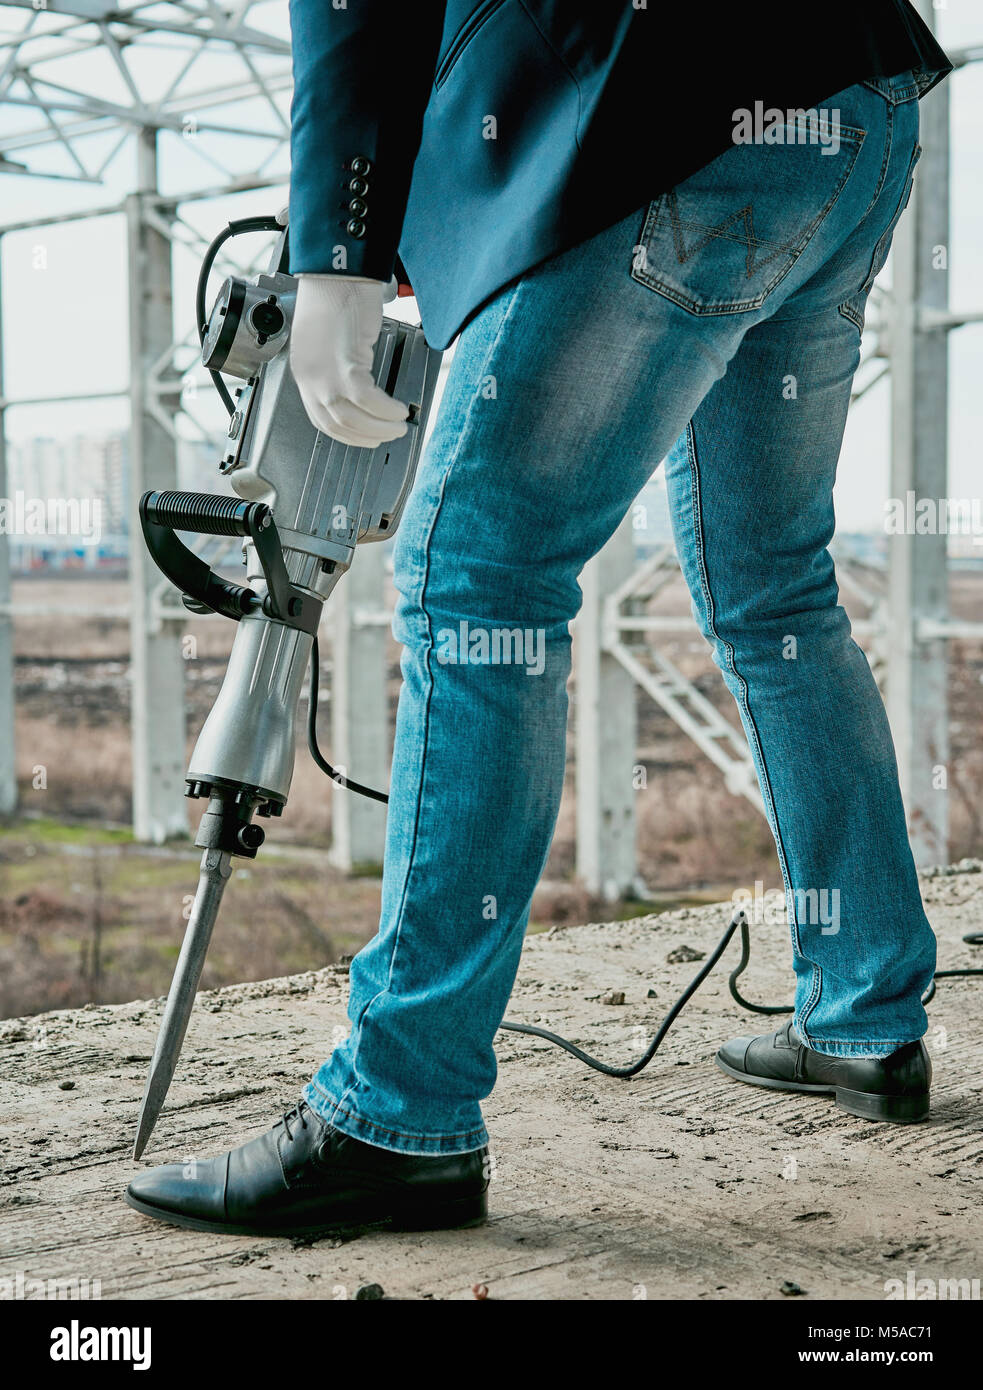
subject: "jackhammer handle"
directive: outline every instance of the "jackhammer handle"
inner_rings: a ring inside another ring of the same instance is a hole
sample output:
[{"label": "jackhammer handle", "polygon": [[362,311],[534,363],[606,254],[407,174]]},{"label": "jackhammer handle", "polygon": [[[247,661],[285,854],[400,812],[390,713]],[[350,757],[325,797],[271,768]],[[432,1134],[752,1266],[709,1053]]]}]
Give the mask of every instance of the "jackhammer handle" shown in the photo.
[{"label": "jackhammer handle", "polygon": [[250,536],[257,526],[262,527],[270,509],[265,503],[243,501],[237,497],[187,492],[164,491],[146,493],[141,502],[141,512],[149,523],[172,530],[179,530],[219,536]]},{"label": "jackhammer handle", "polygon": [[253,590],[231,582],[214,573],[203,559],[188,548],[175,534],[176,529],[226,536],[246,535],[257,520],[256,508],[260,508],[258,523],[270,529],[263,514],[270,514],[265,504],[243,502],[239,499],[205,494],[170,492],[148,492],[142,496],[139,509],[141,524],[148,549],[158,567],[193,605],[192,611],[208,610],[238,620],[259,601]]},{"label": "jackhammer handle", "polygon": [[[158,567],[191,602],[191,611],[202,611],[199,605],[237,620],[258,605],[271,617],[314,635],[317,630],[322,604],[320,599],[295,587],[289,578],[271,508],[266,503],[245,501],[233,496],[166,491],[145,493],[140,500],[139,513],[146,543]],[[179,530],[226,537],[248,537],[255,548],[267,586],[267,594],[261,598],[254,591],[221,578],[173,533]]]}]

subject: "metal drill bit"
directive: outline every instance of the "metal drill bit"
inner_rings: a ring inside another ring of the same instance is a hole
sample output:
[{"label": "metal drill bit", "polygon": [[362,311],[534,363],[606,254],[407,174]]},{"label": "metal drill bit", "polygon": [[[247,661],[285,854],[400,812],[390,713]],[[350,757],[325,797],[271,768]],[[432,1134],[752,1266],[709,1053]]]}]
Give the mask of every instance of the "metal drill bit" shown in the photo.
[{"label": "metal drill bit", "polygon": [[168,996],[150,1068],[140,1113],[133,1155],[135,1160],[140,1157],[157,1121],[178,1061],[211,936],[225,886],[231,872],[232,854],[208,847],[202,854],[199,882],[185,935]]}]

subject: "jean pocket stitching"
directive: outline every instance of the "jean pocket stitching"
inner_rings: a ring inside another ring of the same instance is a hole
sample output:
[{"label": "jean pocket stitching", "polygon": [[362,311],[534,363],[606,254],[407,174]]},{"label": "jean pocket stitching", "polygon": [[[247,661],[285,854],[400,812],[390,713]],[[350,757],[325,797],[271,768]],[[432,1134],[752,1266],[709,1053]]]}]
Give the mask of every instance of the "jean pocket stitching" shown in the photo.
[{"label": "jean pocket stitching", "polygon": [[[707,303],[688,294],[679,286],[658,278],[646,268],[645,254],[651,244],[653,232],[663,215],[663,207],[676,193],[675,188],[660,195],[649,203],[638,246],[634,249],[630,276],[639,283],[697,315],[713,316],[753,311],[760,308],[771,293],[788,274],[837,201],[855,166],[866,132],[858,127],[841,126],[840,135],[851,150],[840,177],[824,205],[809,224],[786,242],[778,246],[774,254],[789,253],[788,263],[752,298]],[[691,247],[689,255],[679,260],[682,265],[696,253]],[[758,246],[771,243],[755,241]]]},{"label": "jean pocket stitching", "polygon": [[857,296],[838,305],[838,312],[856,326],[858,330],[862,335],[865,325],[865,316],[861,309],[854,307],[858,299],[863,300],[863,296]]}]

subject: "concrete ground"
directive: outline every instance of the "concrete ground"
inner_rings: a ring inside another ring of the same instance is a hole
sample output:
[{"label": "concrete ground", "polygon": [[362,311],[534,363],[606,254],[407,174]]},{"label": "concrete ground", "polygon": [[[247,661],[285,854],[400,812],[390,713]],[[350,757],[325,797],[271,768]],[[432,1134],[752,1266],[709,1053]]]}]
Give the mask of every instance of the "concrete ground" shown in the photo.
[{"label": "concrete ground", "polygon": [[[983,1102],[979,1085],[983,1016],[983,978],[941,982],[930,1012],[929,1042],[936,1074],[931,1120],[911,1127],[881,1125],[841,1115],[828,1098],[791,1097],[733,1083],[711,1064],[715,1048],[725,1037],[771,1027],[733,1004],[725,981],[737,957],[737,944],[688,1006],[650,1067],[631,1082],[606,1078],[538,1039],[499,1034],[500,1080],[485,1109],[498,1161],[488,1225],[461,1233],[369,1235],[344,1243],[209,1236],[158,1225],[127,1208],[120,1194],[134,1166],[128,1156],[162,1001],[56,1012],[0,1025],[0,1278],[99,1280],[102,1298],[193,1299],[344,1299],[371,1283],[402,1299],[472,1299],[477,1285],[500,1299],[884,1299],[891,1279],[980,1279],[983,1274]],[[333,969],[200,995],[168,1103],[144,1161],[156,1163],[219,1152],[266,1128],[290,1103],[345,1024],[346,974]],[[709,952],[727,925],[728,906],[555,931],[528,939],[509,1017],[553,1028],[621,1065],[634,1057],[699,965],[666,961],[677,947]],[[983,929],[983,876],[977,863],[924,880],[925,903],[940,938],[940,967],[983,965],[983,951],[960,943],[962,933]],[[756,1002],[785,1002],[792,988],[784,930],[760,925],[742,991]],[[624,1004],[603,1003],[608,991],[624,991]]]}]

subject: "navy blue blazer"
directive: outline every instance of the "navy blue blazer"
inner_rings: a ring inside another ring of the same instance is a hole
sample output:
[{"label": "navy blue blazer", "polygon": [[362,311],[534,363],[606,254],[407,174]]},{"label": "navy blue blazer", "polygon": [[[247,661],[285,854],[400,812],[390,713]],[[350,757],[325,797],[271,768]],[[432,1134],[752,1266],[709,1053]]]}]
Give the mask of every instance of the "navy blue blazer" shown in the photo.
[{"label": "navy blue blazer", "polygon": [[417,296],[426,336],[434,347],[444,348],[486,299],[532,266],[617,222],[724,151],[731,142],[734,111],[761,100],[770,108],[810,107],[864,77],[891,76],[912,67],[926,91],[952,66],[907,0],[825,0],[820,12],[780,3],[679,4],[653,0],[348,0],[342,9],[329,0],[290,0],[295,88],[291,112],[290,265],[293,272],[361,274],[388,281],[398,253]]}]

